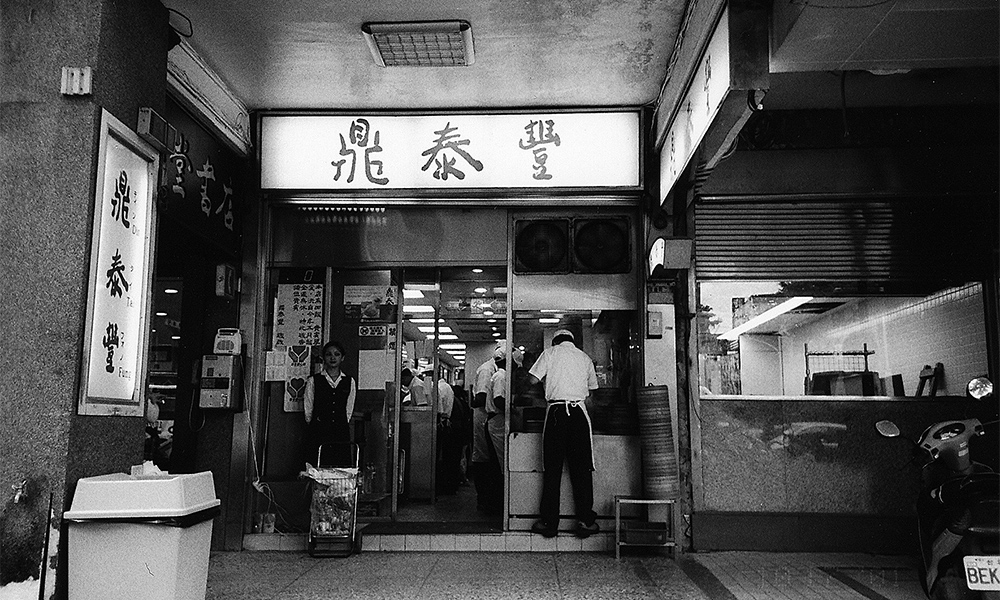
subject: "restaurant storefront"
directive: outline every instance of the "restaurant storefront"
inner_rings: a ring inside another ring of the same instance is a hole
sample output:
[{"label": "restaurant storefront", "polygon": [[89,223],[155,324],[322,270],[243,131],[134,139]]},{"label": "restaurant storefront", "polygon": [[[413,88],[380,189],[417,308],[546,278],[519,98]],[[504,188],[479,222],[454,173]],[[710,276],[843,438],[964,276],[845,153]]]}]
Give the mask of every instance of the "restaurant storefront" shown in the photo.
[{"label": "restaurant storefront", "polygon": [[[661,331],[648,336],[645,315],[645,236],[642,113],[634,111],[539,112],[492,114],[402,114],[380,115],[263,113],[258,118],[262,207],[255,320],[247,416],[254,432],[254,500],[248,510],[250,534],[263,533],[257,514],[281,512],[285,531],[308,529],[307,490],[299,472],[315,459],[306,443],[302,404],[303,381],[312,372],[320,346],[333,338],[346,347],[345,371],[355,378],[358,391],[350,430],[365,475],[358,505],[362,521],[420,522],[438,507],[446,507],[449,520],[508,530],[527,530],[538,515],[542,396],[521,386],[517,370],[508,385],[511,409],[505,412],[501,514],[478,514],[471,491],[453,490],[451,465],[445,465],[439,381],[469,395],[478,366],[491,359],[497,341],[504,341],[509,365],[515,351],[524,354],[523,370],[542,352],[557,329],[570,329],[595,362],[600,386],[589,408],[595,436],[595,508],[607,529],[616,494],[641,495],[643,486],[635,391],[648,384],[666,384],[672,368],[650,375],[644,364],[674,365],[673,345]],[[400,374],[405,368],[424,377],[425,401],[413,401]],[[573,515],[570,486],[564,481],[562,514]],[[459,478],[472,473],[467,449],[461,453]]]}]

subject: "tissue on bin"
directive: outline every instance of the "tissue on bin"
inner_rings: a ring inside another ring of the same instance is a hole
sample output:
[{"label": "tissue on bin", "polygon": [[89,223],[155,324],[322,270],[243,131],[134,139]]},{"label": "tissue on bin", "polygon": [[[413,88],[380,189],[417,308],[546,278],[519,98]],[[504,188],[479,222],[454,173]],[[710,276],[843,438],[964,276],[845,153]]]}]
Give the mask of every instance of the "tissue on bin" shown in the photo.
[{"label": "tissue on bin", "polygon": [[152,461],[148,460],[140,465],[132,465],[130,473],[131,477],[142,477],[167,475],[167,473],[158,468]]}]

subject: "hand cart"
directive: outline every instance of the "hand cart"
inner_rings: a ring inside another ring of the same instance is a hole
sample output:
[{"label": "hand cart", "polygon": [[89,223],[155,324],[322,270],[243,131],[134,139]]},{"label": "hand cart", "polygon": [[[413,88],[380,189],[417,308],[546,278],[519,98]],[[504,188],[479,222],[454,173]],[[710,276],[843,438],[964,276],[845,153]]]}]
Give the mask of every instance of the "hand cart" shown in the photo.
[{"label": "hand cart", "polygon": [[350,461],[353,466],[324,466],[323,457],[324,447],[328,453],[338,450],[337,446],[346,445],[323,445],[318,449],[316,467],[307,466],[306,475],[312,480],[312,489],[310,527],[308,537],[308,546],[309,554],[314,557],[346,557],[360,550],[360,539],[356,539],[357,508],[359,483],[358,448],[356,444],[349,444]]}]

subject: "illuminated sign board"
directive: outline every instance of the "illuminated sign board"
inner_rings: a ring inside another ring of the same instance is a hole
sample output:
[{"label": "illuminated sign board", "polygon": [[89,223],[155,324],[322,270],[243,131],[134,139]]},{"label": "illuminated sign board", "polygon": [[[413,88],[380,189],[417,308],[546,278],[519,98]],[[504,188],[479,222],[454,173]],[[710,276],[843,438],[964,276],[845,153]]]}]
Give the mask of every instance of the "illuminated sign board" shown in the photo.
[{"label": "illuminated sign board", "polygon": [[157,152],[108,112],[103,111],[96,190],[83,367],[79,413],[87,415],[141,416],[146,408],[141,403],[146,353],[146,335],[150,298],[152,251],[154,232],[154,201],[159,159]]},{"label": "illuminated sign board", "polygon": [[260,122],[261,188],[268,190],[341,190],[595,187],[604,188],[634,188],[640,185],[640,137],[638,112],[542,112],[514,114],[458,114],[390,116],[368,115],[262,115]]},{"label": "illuminated sign board", "polygon": [[688,164],[716,116],[730,88],[731,75],[730,60],[729,12],[728,7],[723,13],[679,107],[668,129],[660,155],[660,200],[661,204]]}]

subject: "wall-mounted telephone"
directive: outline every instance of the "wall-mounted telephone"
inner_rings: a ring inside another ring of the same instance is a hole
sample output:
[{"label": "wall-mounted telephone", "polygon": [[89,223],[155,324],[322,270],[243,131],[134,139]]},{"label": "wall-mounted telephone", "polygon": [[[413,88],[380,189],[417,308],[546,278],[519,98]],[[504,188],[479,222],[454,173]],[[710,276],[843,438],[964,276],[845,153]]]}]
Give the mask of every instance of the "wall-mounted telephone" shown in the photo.
[{"label": "wall-mounted telephone", "polygon": [[242,337],[240,329],[226,328],[219,328],[214,340],[213,353],[219,355],[236,355],[241,353],[242,347]]},{"label": "wall-mounted telephone", "polygon": [[217,408],[241,410],[241,398],[240,391],[241,369],[240,355],[221,355],[213,354],[203,356],[201,366],[201,378],[199,404],[200,408]]}]

